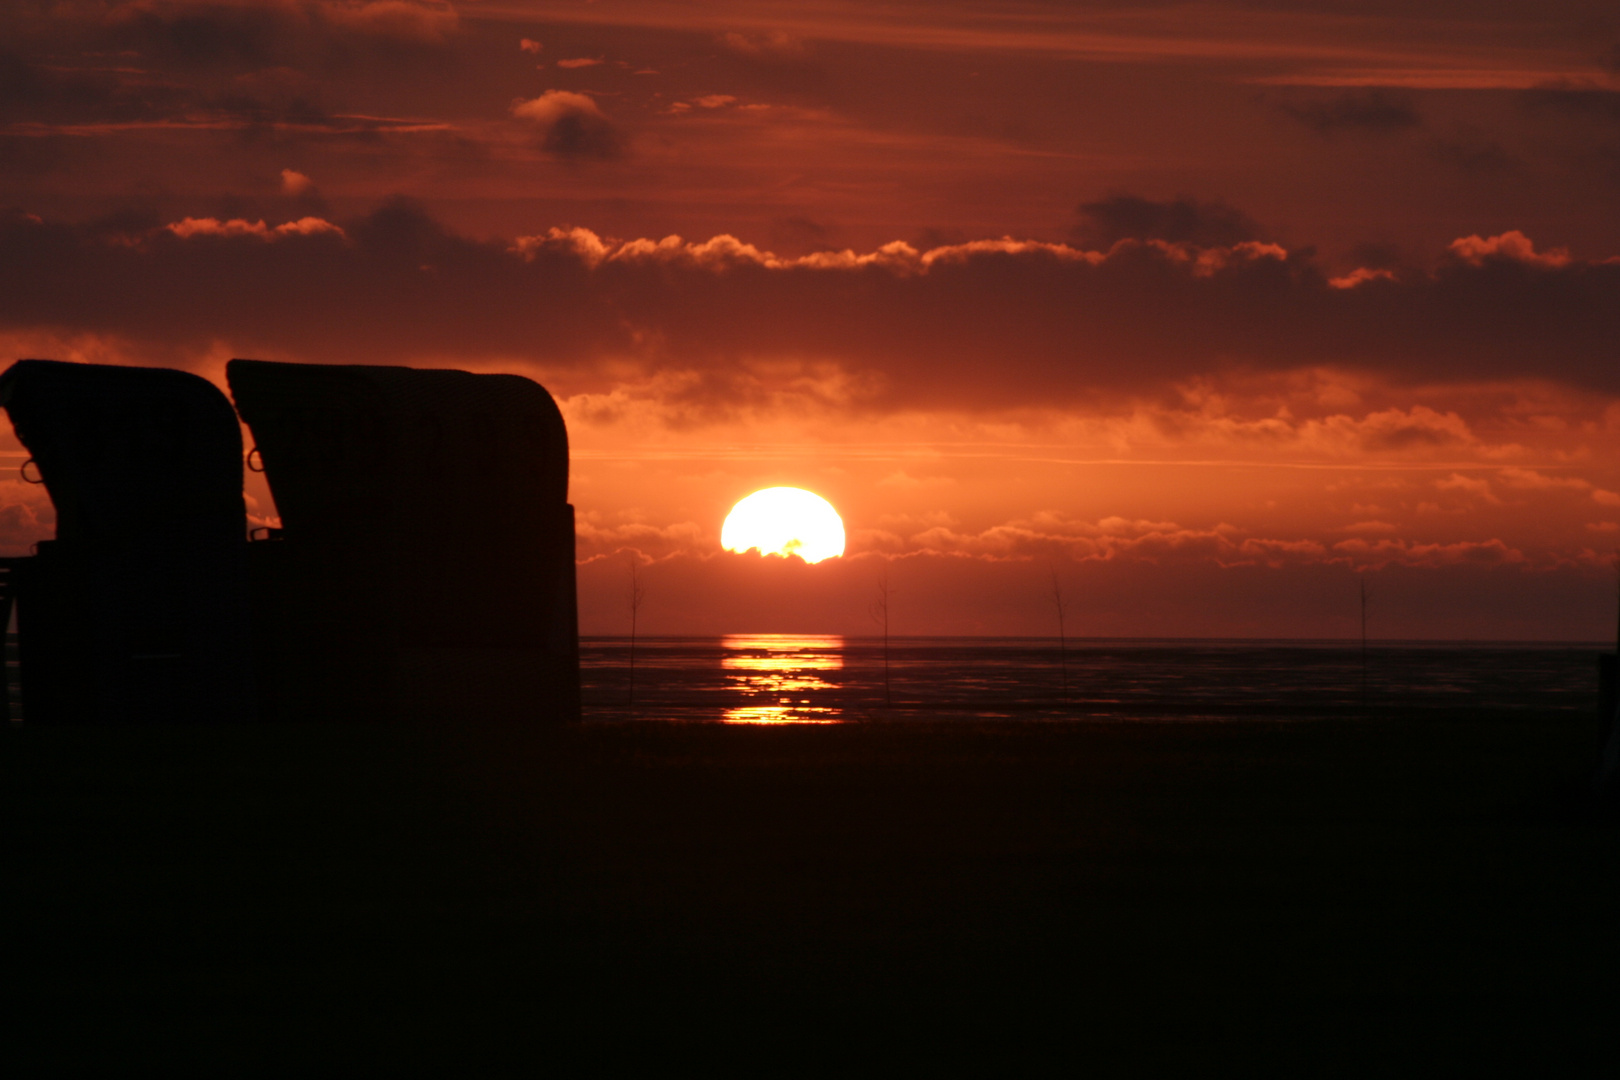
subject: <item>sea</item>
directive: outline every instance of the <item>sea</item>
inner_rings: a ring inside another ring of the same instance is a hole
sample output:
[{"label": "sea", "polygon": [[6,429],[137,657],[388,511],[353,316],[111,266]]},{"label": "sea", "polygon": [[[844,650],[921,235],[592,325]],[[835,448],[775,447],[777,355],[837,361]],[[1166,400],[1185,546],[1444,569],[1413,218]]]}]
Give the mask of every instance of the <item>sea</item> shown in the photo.
[{"label": "sea", "polygon": [[926,721],[1223,721],[1255,719],[1299,721],[1380,717],[1595,716],[1598,696],[1598,658],[1606,646],[1594,643],[1279,641],[991,638],[873,638],[830,635],[739,634],[716,637],[586,638],[581,641],[582,703],[587,721],[661,720],[742,724],[816,724]]}]

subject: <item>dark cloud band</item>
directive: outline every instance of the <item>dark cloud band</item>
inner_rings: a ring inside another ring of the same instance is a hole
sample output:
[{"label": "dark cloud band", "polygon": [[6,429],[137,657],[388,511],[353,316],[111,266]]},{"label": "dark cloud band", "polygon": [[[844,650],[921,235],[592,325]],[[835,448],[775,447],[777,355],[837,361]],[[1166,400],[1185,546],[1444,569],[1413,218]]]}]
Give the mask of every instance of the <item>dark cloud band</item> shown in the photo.
[{"label": "dark cloud band", "polygon": [[0,230],[0,323],[9,328],[104,333],[150,348],[182,351],[218,341],[239,352],[350,362],[530,362],[587,376],[603,363],[708,372],[702,392],[724,397],[740,364],[830,364],[863,377],[864,407],[1011,407],[1079,400],[1098,393],[1144,391],[1221,367],[1276,370],[1335,365],[1377,372],[1394,381],[1544,379],[1607,391],[1620,390],[1611,350],[1620,336],[1620,260],[1590,262],[1536,249],[1519,233],[1459,241],[1433,269],[1371,272],[1331,279],[1309,259],[1257,241],[1210,247],[1124,239],[1104,253],[1044,243],[978,242],[921,252],[898,242],[866,256],[844,251],[782,260],[725,236],[698,245],[676,239],[608,243],[582,229],[508,242],[471,240],[447,230],[413,204],[396,201],[340,228],[313,217],[278,225],[193,220],[142,232],[106,232],[13,214]]}]

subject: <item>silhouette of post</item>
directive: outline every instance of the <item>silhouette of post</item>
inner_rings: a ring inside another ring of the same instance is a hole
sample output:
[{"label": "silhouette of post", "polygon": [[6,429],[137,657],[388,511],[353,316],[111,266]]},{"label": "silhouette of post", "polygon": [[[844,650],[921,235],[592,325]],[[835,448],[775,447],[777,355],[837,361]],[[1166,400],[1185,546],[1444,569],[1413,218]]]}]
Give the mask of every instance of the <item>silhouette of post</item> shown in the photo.
[{"label": "silhouette of post", "polygon": [[1364,576],[1358,578],[1360,607],[1360,673],[1362,708],[1367,709],[1368,694],[1367,605],[1371,595]]},{"label": "silhouette of post", "polygon": [[630,613],[629,676],[628,706],[634,707],[636,642],[637,620],[639,611],[644,599],[644,588],[639,580],[638,555],[632,558],[629,566],[630,578],[627,598]]},{"label": "silhouette of post", "polygon": [[388,367],[308,365],[233,359],[226,373],[241,416],[250,428],[283,524],[276,538],[250,545],[263,688],[268,714],[286,717],[427,719],[479,716],[540,720],[578,719],[579,699],[573,508],[567,503],[568,449],[565,425],[553,399],[539,384],[518,376]]},{"label": "silhouette of post", "polygon": [[1060,661],[1061,681],[1063,700],[1067,702],[1068,694],[1066,659],[1066,634],[1065,621],[1066,603],[1062,592],[1060,580],[1055,566],[1050,568],[1052,596],[1056,609],[1060,638]]},{"label": "silhouette of post", "polygon": [[890,582],[886,569],[877,583],[877,598],[869,605],[869,617],[881,628],[885,707],[892,707],[889,655]]},{"label": "silhouette of post", "polygon": [[240,429],[229,400],[201,377],[175,370],[21,360],[0,376],[0,398],[57,512],[56,538],[39,543],[35,557],[8,561],[16,595],[22,708],[29,723],[236,720],[252,715],[252,696]]},{"label": "silhouette of post", "polygon": [[[1620,705],[1620,681],[1617,677],[1617,658],[1620,658],[1620,626],[1617,626],[1616,642],[1617,646],[1616,652],[1599,654],[1599,699],[1598,714],[1605,731],[1615,716]],[[1620,552],[1614,562],[1616,570],[1620,572]]]}]

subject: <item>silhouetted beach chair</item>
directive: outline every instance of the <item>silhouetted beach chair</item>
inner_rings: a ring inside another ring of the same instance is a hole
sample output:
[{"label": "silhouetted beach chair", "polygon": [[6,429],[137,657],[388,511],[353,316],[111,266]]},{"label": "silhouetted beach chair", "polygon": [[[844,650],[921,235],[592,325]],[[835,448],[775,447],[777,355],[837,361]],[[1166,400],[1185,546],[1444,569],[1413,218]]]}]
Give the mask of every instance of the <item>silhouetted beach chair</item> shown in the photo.
[{"label": "silhouetted beach chair", "polygon": [[576,719],[579,711],[573,508],[567,503],[568,451],[565,425],[553,399],[539,384],[518,376],[390,367],[309,365],[233,359],[226,374],[241,417],[249,426],[283,524],[277,535],[250,545],[261,691],[269,716],[314,717]]},{"label": "silhouetted beach chair", "polygon": [[246,719],[253,712],[247,600],[240,427],[228,400],[201,377],[173,370],[22,360],[0,375],[0,398],[56,509],[56,537],[38,544],[34,557],[8,560],[7,590],[16,597],[22,705],[29,723]]}]

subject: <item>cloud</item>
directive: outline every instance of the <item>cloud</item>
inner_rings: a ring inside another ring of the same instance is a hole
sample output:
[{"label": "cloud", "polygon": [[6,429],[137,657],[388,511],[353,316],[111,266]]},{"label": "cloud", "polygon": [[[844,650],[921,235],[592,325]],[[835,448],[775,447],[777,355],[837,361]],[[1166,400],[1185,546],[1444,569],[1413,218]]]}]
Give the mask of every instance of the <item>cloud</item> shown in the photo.
[{"label": "cloud", "polygon": [[747,57],[776,56],[796,57],[806,50],[802,40],[783,31],[772,31],[767,33],[748,35],[737,32],[726,32],[717,38],[718,43],[730,51]]},{"label": "cloud", "polygon": [[959,483],[955,478],[943,476],[915,477],[904,470],[897,470],[877,480],[875,487],[911,491],[926,489],[948,488]]},{"label": "cloud", "polygon": [[1455,257],[1474,267],[1482,267],[1491,262],[1512,262],[1545,269],[1558,269],[1571,263],[1567,249],[1555,248],[1539,254],[1535,251],[1533,242],[1519,230],[1511,231],[1485,239],[1476,234],[1453,241],[1448,249]]},{"label": "cloud", "polygon": [[1546,117],[1553,116],[1564,119],[1561,155],[1583,171],[1595,172],[1607,185],[1620,186],[1620,89],[1605,89],[1565,81],[1557,84],[1537,87],[1522,92],[1521,99],[1526,107],[1537,114],[1536,123],[1546,127]]},{"label": "cloud", "polygon": [[1532,469],[1509,467],[1499,470],[1497,475],[1504,484],[1510,487],[1523,490],[1565,490],[1588,491],[1592,486],[1589,482],[1579,477],[1561,476],[1549,476]]},{"label": "cloud", "polygon": [[1363,448],[1370,451],[1403,451],[1419,447],[1464,446],[1474,441],[1465,421],[1455,413],[1439,413],[1422,405],[1409,410],[1391,409],[1369,414],[1360,425],[1359,437]]},{"label": "cloud", "polygon": [[583,561],[632,551],[640,556],[658,559],[684,552],[712,552],[718,549],[718,537],[694,522],[688,521],[659,526],[642,521],[624,520],[633,511],[622,511],[615,516],[621,520],[609,522],[601,513],[583,512],[576,519],[576,557]]},{"label": "cloud", "polygon": [[262,220],[250,222],[242,219],[188,218],[164,226],[167,231],[180,238],[208,237],[225,238],[251,237],[268,242],[296,236],[303,237],[330,235],[341,238],[345,236],[343,229],[321,218],[307,217],[270,227]]},{"label": "cloud", "polygon": [[1453,472],[1449,477],[1435,481],[1435,487],[1443,491],[1461,491],[1477,497],[1486,503],[1497,505],[1501,504],[1501,499],[1495,495],[1488,480],[1477,477],[1469,477]]},{"label": "cloud", "polygon": [[1242,212],[1219,201],[1201,202],[1188,196],[1160,202],[1120,193],[1100,201],[1081,204],[1076,210],[1083,220],[1072,231],[1076,240],[1103,250],[1124,239],[1158,240],[1173,244],[1190,244],[1200,246],[1227,246],[1263,238],[1259,226]]},{"label": "cloud", "polygon": [[1620,91],[1578,86],[1555,85],[1531,88],[1520,92],[1521,101],[1530,108],[1559,113],[1572,118],[1595,121],[1605,124],[1620,125]]},{"label": "cloud", "polygon": [[1282,103],[1279,107],[1287,115],[1303,124],[1319,135],[1331,135],[1342,132],[1387,134],[1420,126],[1421,119],[1410,96],[1382,89],[1352,90],[1329,98]]},{"label": "cloud", "polygon": [[[1473,548],[1381,547],[1377,566],[1338,561],[1247,562],[1222,568],[1205,561],[1097,560],[1057,563],[1069,603],[1068,631],[1076,637],[1235,636],[1306,639],[1353,638],[1359,629],[1355,599],[1359,575],[1373,572],[1375,634],[1389,638],[1591,640],[1612,632],[1612,592],[1598,585],[1612,572],[1612,559],[1547,567],[1514,561],[1490,541],[1472,541]],[[900,634],[987,634],[1056,636],[1049,560],[991,560],[936,553],[866,554],[815,564],[745,555],[682,553],[641,565],[646,601],[640,612],[640,631],[651,634],[770,632],[871,634],[867,613],[878,577],[886,574],[891,584],[893,632]],[[628,552],[594,558],[579,567],[581,631],[588,634],[627,634]]]},{"label": "cloud", "polygon": [[605,62],[600,58],[571,58],[556,61],[556,67],[564,69],[577,69],[601,65]]},{"label": "cloud", "polygon": [[994,561],[1067,561],[1200,562],[1225,566],[1321,561],[1327,557],[1327,548],[1315,540],[1242,537],[1229,525],[1187,529],[1174,523],[1106,517],[1094,522],[1073,520],[1050,512],[997,525],[976,533],[964,533],[947,526],[937,526],[909,536],[908,548],[929,553],[972,557]]},{"label": "cloud", "polygon": [[[1531,566],[1531,561],[1523,552],[1496,538],[1447,542],[1415,542],[1385,535],[1380,539],[1358,536],[1330,544],[1308,537],[1256,537],[1224,524],[1207,527],[1183,527],[1174,523],[1105,518],[1095,522],[1071,521],[1052,514],[1000,524],[977,533],[963,533],[940,526],[909,537],[909,550],[992,561],[1031,562],[1053,561],[1203,565],[1223,568],[1329,566],[1380,568],[1388,566],[1431,567],[1464,565]],[[1396,532],[1398,527],[1385,521],[1364,521],[1340,531],[1377,535]]]},{"label": "cloud", "polygon": [[303,196],[313,191],[314,185],[310,178],[305,174],[289,169],[282,169],[280,175],[282,193],[291,196]]},{"label": "cloud", "polygon": [[[1552,492],[1563,491],[1582,494],[1601,506],[1620,506],[1620,495],[1595,486],[1589,480],[1576,476],[1550,476],[1538,470],[1511,466],[1496,470],[1496,479],[1504,487],[1518,491]],[[1435,483],[1442,490],[1462,490],[1476,495],[1489,504],[1500,505],[1502,500],[1495,495],[1487,481],[1454,474],[1449,478]]]},{"label": "cloud", "polygon": [[513,116],[537,124],[543,131],[541,145],[544,150],[560,158],[573,159],[592,158],[606,160],[621,156],[624,141],[618,130],[589,95],[552,88],[536,99],[514,101],[510,110]]},{"label": "cloud", "polygon": [[1330,287],[1340,289],[1355,288],[1372,282],[1397,280],[1396,274],[1390,269],[1371,269],[1364,267],[1359,267],[1347,274],[1329,279],[1328,283]]},{"label": "cloud", "polygon": [[[1362,549],[1338,550],[1314,539],[1252,537],[1226,524],[1202,528],[1185,528],[1175,523],[1107,517],[1094,521],[1075,520],[1056,513],[1046,512],[972,532],[962,532],[949,525],[936,525],[911,533],[893,521],[890,528],[853,531],[846,560],[874,553],[946,556],[989,562],[1037,563],[1068,562],[1196,563],[1220,567],[1330,564],[1349,565]],[[706,558],[718,554],[718,538],[691,521],[660,527],[631,519],[608,524],[596,513],[583,517],[578,531],[582,561],[633,551],[658,560],[688,554]],[[1400,541],[1380,541],[1375,561],[1389,562],[1397,549],[1408,550]],[[1377,522],[1350,527],[1349,531],[1392,532],[1395,526]],[[1411,558],[1426,564],[1441,556],[1423,546]]]},{"label": "cloud", "polygon": [[1509,175],[1523,171],[1524,163],[1515,155],[1477,129],[1460,125],[1451,135],[1435,139],[1430,149],[1436,158],[1466,173],[1484,177]]},{"label": "cloud", "polygon": [[248,141],[268,136],[321,138],[335,134],[370,140],[382,132],[444,130],[448,123],[375,116],[375,96],[355,115],[323,105],[358,73],[385,91],[407,72],[413,81],[451,61],[450,41],[460,33],[457,15],[449,4],[334,0],[268,0],[262,3],[202,0],[136,0],[119,4],[0,5],[0,124],[9,125],[0,154],[6,173],[69,169],[76,159],[97,161],[120,152],[107,141],[133,132],[138,140],[159,131],[163,156],[186,152],[169,144],[171,129],[231,132]]},{"label": "cloud", "polygon": [[536,99],[514,101],[510,110],[514,116],[548,126],[567,115],[579,113],[606,121],[594,100],[585,94],[562,90],[548,90]]},{"label": "cloud", "polygon": [[[1269,415],[1243,415],[1256,408],[1251,393],[1270,397],[1277,390],[1252,384],[1203,394],[1196,380],[1177,386],[1183,400],[1180,408],[1140,406],[1130,421],[1116,422],[1107,439],[1115,445],[1201,447],[1241,455],[1286,454],[1292,460],[1336,461],[1493,459],[1513,449],[1482,440],[1455,411],[1440,412],[1425,405],[1371,409],[1358,417],[1342,411],[1343,403],[1317,399],[1309,394],[1265,402],[1277,411]],[[1294,409],[1315,411],[1333,409],[1324,415],[1294,416]],[[1240,412],[1232,410],[1233,398],[1242,403]]]},{"label": "cloud", "polygon": [[[694,107],[709,110],[720,109],[736,103],[737,99],[734,95],[718,94],[711,94],[691,99],[691,101],[677,101],[672,103],[662,111],[668,115],[682,115],[690,113]],[[745,110],[753,107],[743,106]]]},{"label": "cloud", "polygon": [[0,120],[56,125],[92,121],[130,123],[155,120],[182,113],[200,103],[200,94],[178,85],[125,72],[104,70],[78,70],[32,62],[12,52],[0,48]]},{"label": "cloud", "polygon": [[537,55],[543,51],[543,46],[540,41],[528,38],[521,38],[519,45],[521,51],[533,55]]},{"label": "cloud", "polygon": [[440,47],[459,33],[460,25],[455,9],[446,3],[418,3],[396,0],[351,3],[340,0],[283,0],[279,2],[244,4],[210,0],[138,0],[115,7],[100,24],[110,46],[133,50],[158,63],[183,68],[263,68],[268,66],[342,63],[348,53],[378,49]]},{"label": "cloud", "polygon": [[1373,541],[1357,538],[1339,542],[1332,547],[1332,556],[1349,559],[1355,565],[1377,568],[1393,565],[1432,568],[1463,565],[1501,566],[1506,565],[1526,565],[1529,561],[1523,552],[1496,538],[1480,541],[1461,541],[1445,543],[1415,543],[1397,539],[1389,539]]},{"label": "cloud", "polygon": [[341,27],[372,36],[435,45],[446,40],[459,31],[459,20],[454,8],[447,3],[415,3],[404,0],[373,0],[359,5],[327,3],[319,7],[322,17]]},{"label": "cloud", "polygon": [[165,3],[160,0],[145,0],[118,6],[111,11],[105,25],[111,37],[119,45],[162,63],[187,67],[266,66],[289,57],[298,38],[309,32],[307,9],[277,4],[252,6],[221,3]]},{"label": "cloud", "polygon": [[770,234],[773,245],[779,248],[823,250],[830,246],[838,230],[831,224],[817,221],[802,215],[791,215],[777,218],[772,221]]},{"label": "cloud", "polygon": [[1387,243],[1370,242],[1356,245],[1349,253],[1350,258],[1363,267],[1374,270],[1395,271],[1408,264],[1408,260],[1400,247]]},{"label": "cloud", "polygon": [[309,81],[296,72],[270,68],[230,79],[181,77],[137,69],[75,70],[28,62],[0,50],[0,121],[17,121],[22,138],[10,140],[14,146],[37,142],[57,132],[79,139],[153,127],[236,132],[250,139],[268,132],[305,132],[319,136],[339,134],[369,138],[386,131],[444,130],[448,124],[365,115],[335,115],[308,96]]},{"label": "cloud", "polygon": [[[1620,264],[1539,253],[1519,234],[1467,238],[1434,270],[1352,289],[1334,289],[1317,266],[1269,244],[1209,249],[1127,240],[1105,253],[1034,241],[985,240],[921,251],[899,241],[868,252],[824,251],[783,258],[732,237],[614,240],[577,227],[501,242],[458,237],[410,202],[395,201],[366,216],[334,224],[321,217],[272,226],[249,219],[194,217],[137,237],[19,215],[0,217],[0,328],[50,327],[114,333],[167,348],[226,341],[240,351],[371,362],[532,363],[579,374],[661,370],[691,373],[690,401],[721,405],[810,384],[841,387],[848,415],[912,408],[1051,408],[1125,394],[1163,394],[1187,380],[1221,371],[1361,370],[1400,384],[1530,379],[1620,393],[1612,343],[1620,338]],[[1390,453],[1462,451],[1478,441],[1453,412],[1415,407],[1373,410],[1363,422],[1288,421],[1277,432]],[[536,120],[592,116],[590,98],[556,91],[523,105]]]}]

